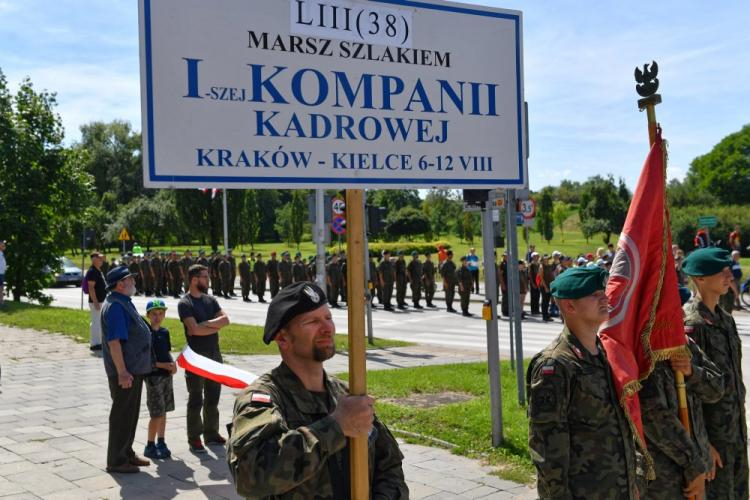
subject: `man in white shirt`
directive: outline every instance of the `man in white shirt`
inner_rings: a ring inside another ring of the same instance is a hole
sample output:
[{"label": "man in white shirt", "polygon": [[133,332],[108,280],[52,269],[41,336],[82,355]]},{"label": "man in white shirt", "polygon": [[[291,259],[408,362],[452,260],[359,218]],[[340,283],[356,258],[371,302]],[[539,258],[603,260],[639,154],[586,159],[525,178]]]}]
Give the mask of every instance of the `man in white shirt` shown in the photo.
[{"label": "man in white shirt", "polygon": [[7,266],[4,251],[6,247],[6,240],[0,240],[0,307],[4,305],[4,285],[5,277]]}]

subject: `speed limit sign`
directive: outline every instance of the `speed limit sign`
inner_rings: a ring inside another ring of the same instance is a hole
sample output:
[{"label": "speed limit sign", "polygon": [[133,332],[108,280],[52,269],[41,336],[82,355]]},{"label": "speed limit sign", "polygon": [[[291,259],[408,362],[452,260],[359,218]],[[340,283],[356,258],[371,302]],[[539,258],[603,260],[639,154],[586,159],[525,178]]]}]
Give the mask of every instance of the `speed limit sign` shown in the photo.
[{"label": "speed limit sign", "polygon": [[533,199],[527,200],[520,200],[518,203],[518,210],[519,214],[523,215],[523,218],[527,220],[535,218],[536,212],[536,205]]},{"label": "speed limit sign", "polygon": [[334,216],[339,215],[343,215],[345,212],[345,202],[343,199],[339,198],[334,198],[331,203],[332,203],[331,208],[332,206],[332,212]]}]

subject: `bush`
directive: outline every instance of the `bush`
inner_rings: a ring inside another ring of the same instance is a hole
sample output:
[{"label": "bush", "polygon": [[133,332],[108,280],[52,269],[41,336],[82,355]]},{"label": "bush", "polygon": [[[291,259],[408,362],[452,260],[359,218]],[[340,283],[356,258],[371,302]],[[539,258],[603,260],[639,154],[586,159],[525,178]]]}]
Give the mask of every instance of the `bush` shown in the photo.
[{"label": "bush", "polygon": [[409,255],[412,251],[416,251],[421,255],[428,251],[436,255],[438,245],[442,245],[446,250],[451,248],[450,242],[442,241],[436,241],[434,242],[412,242],[390,243],[369,243],[369,251],[371,256],[376,257],[380,256],[383,250],[389,250],[394,255],[398,250],[402,250],[405,255]]},{"label": "bush", "polygon": [[727,248],[729,233],[733,231],[735,225],[739,225],[742,238],[742,255],[747,257],[750,253],[746,248],[750,242],[750,205],[732,205],[728,206],[693,206],[676,209],[671,212],[671,225],[673,242],[678,244],[684,250],[689,251],[694,248],[694,238],[698,228],[698,216],[717,216],[717,226],[708,230],[712,241],[721,240],[720,247]]}]

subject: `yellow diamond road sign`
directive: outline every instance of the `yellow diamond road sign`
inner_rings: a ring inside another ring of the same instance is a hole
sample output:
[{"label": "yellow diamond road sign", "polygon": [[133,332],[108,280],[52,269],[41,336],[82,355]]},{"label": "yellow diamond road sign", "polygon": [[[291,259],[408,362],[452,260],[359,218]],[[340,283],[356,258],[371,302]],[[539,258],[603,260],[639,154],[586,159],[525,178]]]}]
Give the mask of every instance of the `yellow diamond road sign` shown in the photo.
[{"label": "yellow diamond road sign", "polygon": [[124,227],[119,234],[118,239],[120,241],[128,241],[130,240],[130,236],[126,229]]}]

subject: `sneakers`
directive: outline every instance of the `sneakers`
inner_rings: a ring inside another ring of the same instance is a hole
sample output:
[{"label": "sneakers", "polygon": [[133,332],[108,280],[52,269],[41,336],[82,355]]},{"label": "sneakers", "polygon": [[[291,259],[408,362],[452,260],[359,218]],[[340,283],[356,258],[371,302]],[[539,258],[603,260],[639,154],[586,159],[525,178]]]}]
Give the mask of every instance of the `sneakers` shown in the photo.
[{"label": "sneakers", "polygon": [[171,451],[167,448],[166,443],[158,443],[154,444],[147,444],[144,450],[144,456],[153,459],[160,459],[158,460],[169,458],[171,455]]},{"label": "sneakers", "polygon": [[165,442],[157,442],[155,446],[157,450],[160,454],[162,459],[163,458],[167,458],[171,457],[171,451],[167,446]]},{"label": "sneakers", "polygon": [[202,442],[199,438],[189,443],[189,450],[194,453],[206,453],[207,451],[205,447],[203,446]]}]

